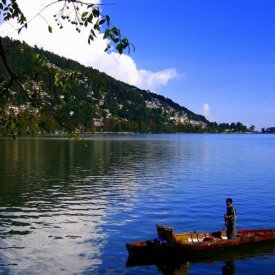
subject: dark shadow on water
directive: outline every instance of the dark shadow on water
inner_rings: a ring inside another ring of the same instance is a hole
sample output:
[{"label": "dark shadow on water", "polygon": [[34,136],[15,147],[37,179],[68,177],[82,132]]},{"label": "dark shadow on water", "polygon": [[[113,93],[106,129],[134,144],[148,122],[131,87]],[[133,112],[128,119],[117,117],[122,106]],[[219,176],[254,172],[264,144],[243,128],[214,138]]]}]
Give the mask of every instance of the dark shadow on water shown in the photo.
[{"label": "dark shadow on water", "polygon": [[166,275],[187,274],[189,269],[192,264],[201,263],[215,263],[220,262],[222,263],[221,274],[224,275],[235,275],[236,273],[235,263],[240,260],[244,260],[249,259],[254,257],[258,257],[274,253],[275,249],[275,242],[266,244],[250,245],[246,247],[240,248],[234,248],[230,250],[226,251],[220,250],[216,252],[206,253],[206,252],[200,255],[193,256],[187,255],[155,255],[133,256],[129,256],[126,265],[127,267],[155,265],[160,273],[162,273]]},{"label": "dark shadow on water", "polygon": [[225,261],[225,263],[223,267],[222,268],[222,274],[225,275],[234,275],[235,273],[235,262],[233,261]]}]

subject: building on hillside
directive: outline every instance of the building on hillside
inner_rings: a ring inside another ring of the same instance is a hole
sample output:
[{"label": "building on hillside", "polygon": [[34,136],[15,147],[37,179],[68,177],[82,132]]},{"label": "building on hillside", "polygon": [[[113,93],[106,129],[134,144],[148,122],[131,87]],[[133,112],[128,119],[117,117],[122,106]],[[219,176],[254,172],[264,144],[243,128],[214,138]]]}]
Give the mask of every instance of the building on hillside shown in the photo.
[{"label": "building on hillside", "polygon": [[97,127],[103,126],[103,118],[93,118],[94,126]]}]

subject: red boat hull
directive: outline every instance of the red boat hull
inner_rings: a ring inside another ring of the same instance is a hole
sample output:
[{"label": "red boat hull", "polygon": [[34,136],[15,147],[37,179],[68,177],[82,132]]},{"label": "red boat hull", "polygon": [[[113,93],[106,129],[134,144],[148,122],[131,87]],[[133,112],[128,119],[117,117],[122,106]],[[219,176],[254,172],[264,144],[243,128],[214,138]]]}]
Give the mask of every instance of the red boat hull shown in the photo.
[{"label": "red boat hull", "polygon": [[171,227],[164,227],[157,225],[159,238],[154,240],[127,243],[126,246],[130,256],[135,255],[172,254],[180,254],[191,255],[213,251],[224,250],[239,247],[247,246],[251,244],[255,244],[275,241],[275,229],[244,230],[237,230],[237,238],[227,240],[224,236],[224,231],[209,233],[184,233],[176,234]]}]

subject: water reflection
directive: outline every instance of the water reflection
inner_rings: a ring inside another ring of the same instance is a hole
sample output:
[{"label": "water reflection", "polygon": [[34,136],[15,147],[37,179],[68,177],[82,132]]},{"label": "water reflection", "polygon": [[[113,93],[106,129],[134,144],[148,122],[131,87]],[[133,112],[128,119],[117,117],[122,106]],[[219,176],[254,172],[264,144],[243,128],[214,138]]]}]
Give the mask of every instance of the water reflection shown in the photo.
[{"label": "water reflection", "polygon": [[[190,274],[189,271],[190,266],[191,268],[192,263],[188,262],[182,262],[182,263],[177,266],[178,267],[173,267],[168,265],[166,266],[164,265],[158,266],[158,271],[164,274],[165,275],[186,275]],[[235,262],[230,261],[226,261],[225,263],[224,261],[224,266],[222,266],[221,270],[221,274],[224,275],[235,275],[236,268],[235,267]]]},{"label": "water reflection", "polygon": [[[176,267],[167,266],[163,266],[163,265],[158,267],[158,271],[164,274],[165,275],[188,275],[189,273],[189,269],[192,264],[193,263],[187,262],[183,262]],[[221,273],[223,275],[235,275],[236,268],[235,267],[235,262],[233,261],[225,261],[224,264],[224,266],[222,266]]]},{"label": "water reflection", "polygon": [[[156,234],[152,230],[156,222],[174,225],[180,231],[195,230],[200,231],[220,229],[218,224],[223,222],[224,200],[229,185],[235,190],[234,197],[238,203],[239,223],[243,222],[242,227],[271,227],[274,220],[274,176],[275,146],[270,138],[265,146],[259,141],[259,146],[252,140],[243,142],[238,136],[238,143],[229,141],[223,134],[222,139],[208,135],[128,135],[123,136],[96,136],[86,139],[86,147],[82,143],[60,138],[40,138],[18,139],[14,142],[10,139],[0,138],[0,273],[13,274],[99,274],[103,273],[118,274],[154,274],[155,270],[139,269],[133,271],[125,267],[127,255],[124,243],[145,237],[154,238]],[[190,272],[198,263],[190,261],[181,261],[183,270],[187,265]],[[221,262],[220,272],[225,265],[226,259]],[[172,271],[181,267],[172,265]],[[263,207],[252,205],[255,201]],[[219,200],[222,205],[220,209]]]},{"label": "water reflection", "polygon": [[204,264],[204,270],[205,268],[205,264],[208,265],[215,264],[217,270],[221,271],[214,274],[231,275],[236,274],[237,266],[238,261],[248,261],[253,258],[260,258],[268,255],[272,255],[275,249],[275,241],[269,243],[255,244],[250,245],[245,247],[233,248],[229,251],[225,250],[214,252],[206,252],[202,254],[194,255],[165,255],[137,256],[131,256],[127,258],[126,266],[133,268],[139,266],[150,266],[155,265],[160,273],[165,275],[192,274],[192,272],[198,271],[200,265]]},{"label": "water reflection", "polygon": [[225,275],[234,275],[235,273],[236,268],[235,267],[235,262],[231,261],[226,261],[224,266],[222,268],[222,274]]},{"label": "water reflection", "polygon": [[[129,140],[86,140],[86,147],[82,143],[64,139],[26,139],[22,138],[15,141],[8,139],[0,139],[0,175],[1,180],[0,191],[0,209],[1,266],[5,267],[3,271],[14,273],[24,270],[46,270],[56,273],[80,272],[86,269],[91,272],[98,266],[102,264],[102,255],[104,247],[108,244],[111,233],[103,229],[104,224],[111,221],[107,216],[121,215],[121,211],[130,211],[136,203],[139,191],[149,187],[156,182],[161,191],[161,184],[167,191],[167,186],[163,179],[169,176],[169,170],[160,168],[170,162],[169,166],[173,167],[175,159],[174,143],[169,147],[160,146],[160,141],[140,142]],[[127,218],[115,221],[116,226],[121,226],[137,217],[138,213]],[[177,154],[188,154],[187,148],[183,147]]]},{"label": "water reflection", "polygon": [[105,175],[110,169],[110,160],[104,157],[104,150],[108,150],[108,143],[101,143],[91,151],[85,150],[82,145],[71,141],[42,140],[29,139],[25,140],[2,140],[0,165],[4,168],[0,170],[1,184],[0,202],[1,206],[0,218],[1,256],[1,266],[14,273],[25,270],[39,271],[37,270],[51,271],[56,274],[61,273],[79,272],[89,265],[96,266],[101,264],[102,248],[107,237],[100,227],[104,222],[110,192],[107,185],[109,177]]}]

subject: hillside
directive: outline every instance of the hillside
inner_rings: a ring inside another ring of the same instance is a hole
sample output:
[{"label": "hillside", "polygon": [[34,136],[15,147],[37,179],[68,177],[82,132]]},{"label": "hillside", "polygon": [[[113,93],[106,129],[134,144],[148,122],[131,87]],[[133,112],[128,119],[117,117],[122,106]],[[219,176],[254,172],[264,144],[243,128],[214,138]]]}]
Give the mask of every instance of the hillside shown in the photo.
[{"label": "hillside", "polygon": [[[66,132],[76,131],[81,132],[139,132],[143,133],[154,132],[218,132],[220,127],[217,123],[210,123],[205,117],[196,114],[184,107],[163,96],[147,91],[138,88],[116,80],[111,77],[92,68],[84,66],[72,60],[61,57],[37,47],[33,48],[24,43],[7,38],[3,38],[3,43],[6,50],[5,55],[10,67],[23,86],[24,90],[16,82],[11,86],[8,93],[0,93],[0,103],[2,115],[5,119],[14,121],[16,134],[26,134]],[[0,62],[0,83],[3,87],[8,80],[8,74],[2,62]],[[2,121],[1,133],[8,133],[12,127],[6,127],[10,124],[9,120],[6,124]]]}]

